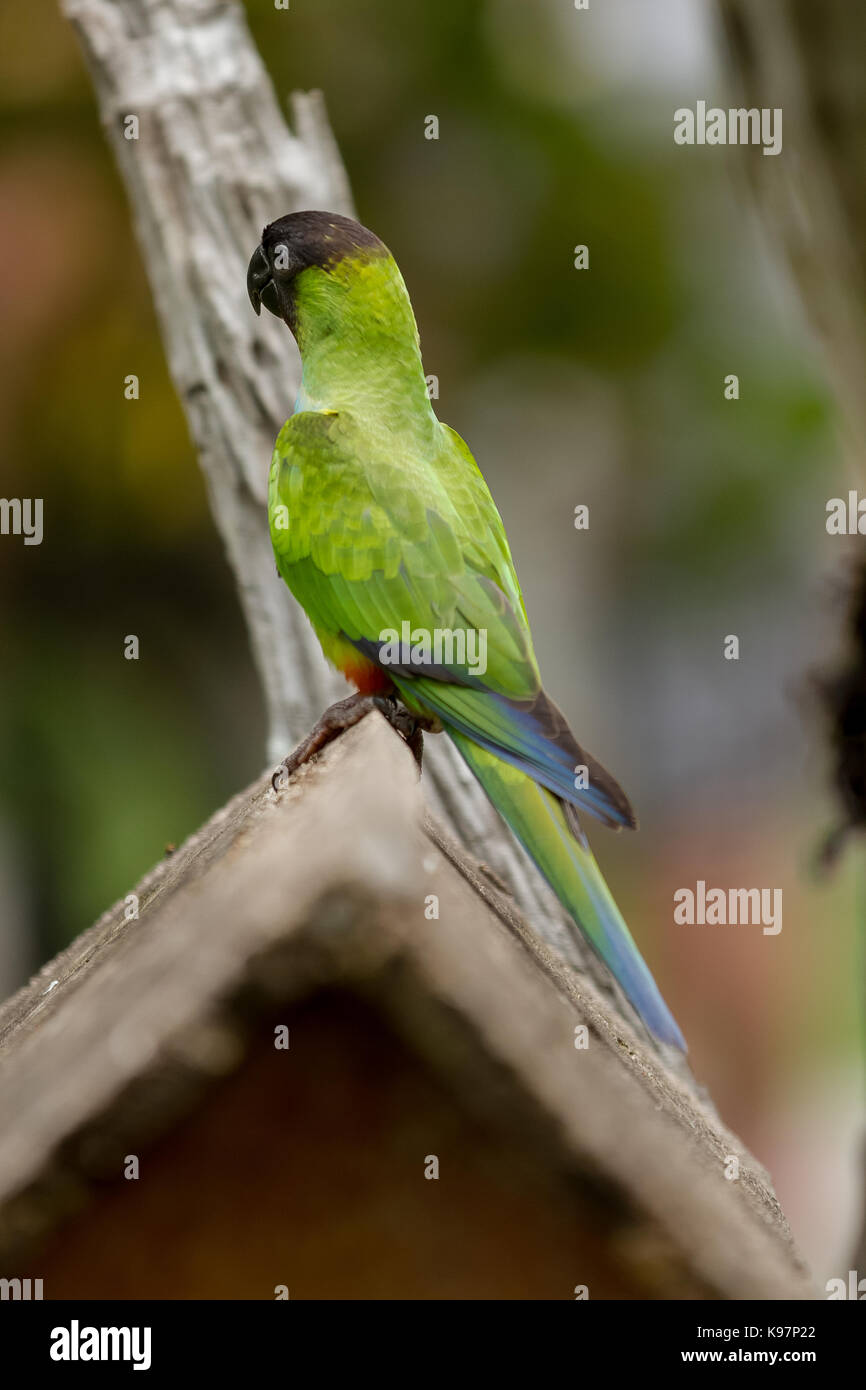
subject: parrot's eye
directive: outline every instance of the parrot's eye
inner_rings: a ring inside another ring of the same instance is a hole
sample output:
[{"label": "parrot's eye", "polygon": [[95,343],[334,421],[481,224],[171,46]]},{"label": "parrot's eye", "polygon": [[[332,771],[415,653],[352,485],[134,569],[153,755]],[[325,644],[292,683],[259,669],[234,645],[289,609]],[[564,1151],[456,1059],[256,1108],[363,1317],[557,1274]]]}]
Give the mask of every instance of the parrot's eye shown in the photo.
[{"label": "parrot's eye", "polygon": [[292,269],[292,262],[288,246],[284,243],[279,243],[273,248],[272,263],[272,267],[275,272],[283,272]]}]

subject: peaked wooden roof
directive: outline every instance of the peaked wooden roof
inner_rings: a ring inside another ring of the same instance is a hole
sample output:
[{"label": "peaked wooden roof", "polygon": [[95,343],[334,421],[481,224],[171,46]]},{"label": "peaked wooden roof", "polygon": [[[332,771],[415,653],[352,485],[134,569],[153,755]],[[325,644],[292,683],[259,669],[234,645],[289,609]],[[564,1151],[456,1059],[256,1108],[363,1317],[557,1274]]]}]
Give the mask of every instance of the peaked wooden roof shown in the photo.
[{"label": "peaked wooden roof", "polygon": [[[372,1001],[412,1048],[472,1106],[493,1069],[502,1082],[483,1101],[507,1109],[509,1094],[528,1104],[545,1153],[585,1181],[604,1184],[638,1236],[649,1233],[677,1264],[693,1297],[806,1298],[814,1295],[766,1173],[723,1125],[684,1069],[678,1073],[626,1027],[593,984],[561,962],[532,932],[480,868],[425,819],[414,761],[377,715],[345,735],[276,794],[268,776],[237,797],[56,958],[0,1009],[0,1273],[66,1212],[70,1196],[98,1166],[106,1134],[155,1134],[193,1106],[204,1082],[241,1066],[249,1015],[336,985]],[[425,917],[425,902],[432,893],[439,899],[439,918]],[[724,1176],[730,1155],[739,1158],[739,1180]],[[575,1048],[575,1028],[588,1026],[588,1047]]]}]

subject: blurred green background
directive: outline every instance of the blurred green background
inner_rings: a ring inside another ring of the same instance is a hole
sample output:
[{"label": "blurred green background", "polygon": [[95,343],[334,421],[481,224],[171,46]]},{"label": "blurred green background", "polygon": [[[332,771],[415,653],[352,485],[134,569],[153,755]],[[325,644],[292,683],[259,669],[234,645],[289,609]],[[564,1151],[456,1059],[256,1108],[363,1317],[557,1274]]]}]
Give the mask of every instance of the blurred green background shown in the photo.
[{"label": "blurred green background", "polygon": [[[411,9],[395,0],[293,0],[289,12],[250,0],[250,23],[282,100],[295,88],[322,87],[361,216],[394,250],[414,299],[427,371],[439,377],[438,414],[467,437],[501,507],[520,574],[547,685],[587,745],[622,779],[642,817],[638,837],[595,836],[600,859],[691,1046],[694,1066],[727,1120],[770,1170],[797,1237],[822,1279],[843,1272],[858,1200],[854,1152],[859,1123],[861,960],[855,855],[827,882],[811,869],[816,847],[835,816],[826,784],[820,720],[807,696],[807,675],[835,650],[848,543],[825,535],[825,500],[846,491],[831,392],[780,252],[757,223],[746,196],[745,150],[675,147],[672,110],[700,98],[730,105],[711,7],[696,0],[614,0],[578,14],[568,0],[445,0]],[[164,356],[126,205],[72,31],[50,5],[34,12],[9,0],[0,9],[0,285],[4,314],[0,408],[4,496],[45,498],[44,544],[0,537],[3,660],[0,694],[0,985],[4,994],[84,927],[264,765],[264,715],[235,595]],[[714,886],[783,888],[784,930],[674,926],[672,893],[701,879]],[[741,637],[740,662],[722,659],[728,633]],[[140,376],[141,400],[124,400],[123,377]],[[124,636],[139,635],[140,661],[123,660]],[[739,374],[740,400],[724,400],[725,374]],[[590,530],[574,530],[574,506],[590,506]],[[589,245],[590,270],[574,270],[574,246]],[[423,138],[429,114],[440,118],[439,141]]]}]

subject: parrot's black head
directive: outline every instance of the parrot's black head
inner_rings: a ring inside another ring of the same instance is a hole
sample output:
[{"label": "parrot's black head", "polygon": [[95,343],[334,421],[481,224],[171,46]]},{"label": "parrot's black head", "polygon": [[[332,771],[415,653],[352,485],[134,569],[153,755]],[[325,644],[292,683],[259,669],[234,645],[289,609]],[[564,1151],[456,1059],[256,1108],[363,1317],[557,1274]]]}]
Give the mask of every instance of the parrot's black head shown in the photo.
[{"label": "parrot's black head", "polygon": [[258,315],[262,304],[294,329],[294,281],[301,272],[313,266],[327,270],[349,255],[386,253],[383,243],[371,232],[354,220],[339,214],[320,211],[303,211],[283,217],[265,227],[260,244],[250,260],[247,275],[248,294],[253,307]]}]

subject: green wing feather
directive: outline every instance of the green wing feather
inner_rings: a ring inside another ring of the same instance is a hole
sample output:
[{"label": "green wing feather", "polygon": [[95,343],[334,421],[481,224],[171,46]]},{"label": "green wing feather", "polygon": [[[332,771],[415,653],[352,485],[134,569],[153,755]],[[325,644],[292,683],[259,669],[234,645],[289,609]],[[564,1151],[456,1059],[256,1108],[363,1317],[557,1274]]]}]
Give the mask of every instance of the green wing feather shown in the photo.
[{"label": "green wing feather", "polygon": [[541,686],[522,598],[500,517],[475,462],[456,433],[434,421],[429,454],[421,467],[384,432],[378,437],[365,426],[362,432],[348,413],[301,412],[290,419],[278,437],[270,474],[269,509],[272,539],[279,571],[305,610],[327,651],[339,641],[377,643],[381,632],[406,622],[428,630],[467,627],[487,630],[487,687],[518,699],[530,698]]}]

